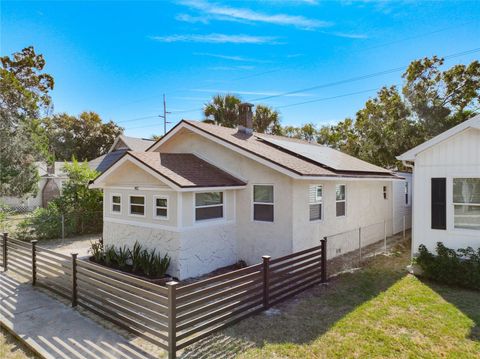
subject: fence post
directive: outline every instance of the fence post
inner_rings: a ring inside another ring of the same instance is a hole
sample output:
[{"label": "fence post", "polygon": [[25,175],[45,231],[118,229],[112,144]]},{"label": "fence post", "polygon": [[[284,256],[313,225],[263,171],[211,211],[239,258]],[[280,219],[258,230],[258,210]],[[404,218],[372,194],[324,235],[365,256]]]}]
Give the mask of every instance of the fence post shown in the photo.
[{"label": "fence post", "polygon": [[359,263],[361,263],[362,257],[362,250],[361,233],[361,227],[359,227],[358,232],[359,249]]},{"label": "fence post", "polygon": [[71,254],[72,258],[72,299],[71,297],[72,303],[72,307],[78,306],[77,305],[77,257],[78,253],[73,253]]},{"label": "fence post", "polygon": [[385,219],[384,221],[384,249],[386,255],[387,253],[387,224]]},{"label": "fence post", "polygon": [[31,240],[32,249],[31,247],[32,253],[31,257],[32,263],[32,286],[35,286],[36,284],[37,273],[36,268],[36,248],[37,240]]},{"label": "fence post", "polygon": [[269,307],[269,301],[270,275],[269,262],[271,257],[266,255],[262,256],[263,264],[263,305],[264,309],[268,309]]},{"label": "fence post", "polygon": [[167,307],[168,313],[168,359],[175,359],[177,350],[176,339],[176,289],[179,282],[171,281],[166,284],[168,291],[168,309]]},{"label": "fence post", "polygon": [[328,280],[327,273],[327,237],[325,236],[321,241],[321,282],[325,284]]},{"label": "fence post", "polygon": [[407,238],[406,237],[406,217],[404,214],[403,219],[403,239]]},{"label": "fence post", "polygon": [[3,233],[3,257],[4,271],[7,271],[8,269],[7,249],[7,245],[8,233]]},{"label": "fence post", "polygon": [[63,213],[62,212],[61,218],[61,222],[62,238],[62,242],[64,241],[65,237],[65,218]]}]

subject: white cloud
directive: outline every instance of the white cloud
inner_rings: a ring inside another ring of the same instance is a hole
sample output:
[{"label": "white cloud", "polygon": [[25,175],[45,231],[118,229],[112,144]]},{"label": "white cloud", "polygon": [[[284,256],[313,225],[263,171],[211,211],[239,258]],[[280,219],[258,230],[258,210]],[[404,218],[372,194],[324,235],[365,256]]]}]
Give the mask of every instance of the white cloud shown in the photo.
[{"label": "white cloud", "polygon": [[186,42],[209,43],[234,43],[238,44],[242,43],[247,44],[280,44],[277,42],[275,37],[263,36],[255,36],[239,34],[240,35],[233,35],[213,33],[204,35],[196,34],[187,34],[179,35],[181,34],[162,36],[151,36],[150,38],[156,41],[169,43],[178,42]]},{"label": "white cloud", "polygon": [[328,33],[332,35],[339,37],[354,39],[367,39],[368,37],[367,35],[363,34],[354,34],[339,32]]},{"label": "white cloud", "polygon": [[303,16],[290,15],[286,14],[275,14],[271,15],[255,11],[245,8],[237,8],[210,3],[206,1],[196,0],[186,0],[179,2],[183,5],[187,6],[192,9],[202,12],[215,19],[227,21],[239,21],[260,22],[286,26],[292,26],[306,30],[311,30],[324,27],[331,26],[330,22],[307,18]]},{"label": "white cloud", "polygon": [[187,14],[179,14],[177,15],[176,15],[175,19],[179,21],[182,21],[190,23],[201,23],[206,24],[210,21],[208,19],[203,16],[194,16]]},{"label": "white cloud", "polygon": [[252,70],[256,68],[253,66],[245,66],[241,65],[239,66],[221,66],[211,67],[208,69],[215,70],[229,70],[227,71],[234,70]]},{"label": "white cloud", "polygon": [[196,52],[192,54],[198,56],[204,56],[223,59],[235,61],[240,62],[244,62],[265,63],[269,63],[272,61],[254,59],[250,58],[246,58],[241,56],[237,56],[227,55],[208,53],[200,53]]}]

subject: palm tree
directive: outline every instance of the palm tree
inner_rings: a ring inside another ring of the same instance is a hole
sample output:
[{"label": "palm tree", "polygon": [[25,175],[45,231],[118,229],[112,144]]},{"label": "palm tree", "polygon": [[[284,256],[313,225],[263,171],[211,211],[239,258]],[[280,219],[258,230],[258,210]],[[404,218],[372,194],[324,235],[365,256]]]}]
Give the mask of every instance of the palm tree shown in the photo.
[{"label": "palm tree", "polygon": [[257,105],[255,111],[253,119],[253,123],[254,131],[261,133],[266,133],[271,134],[280,135],[282,131],[279,118],[279,113],[268,106],[262,105]]},{"label": "palm tree", "polygon": [[212,123],[226,127],[235,127],[238,123],[238,119],[239,115],[238,106],[241,102],[239,98],[235,96],[230,94],[223,95],[215,95],[210,103],[206,104],[203,111],[205,116],[204,122]]},{"label": "palm tree", "polygon": [[[239,106],[241,102],[241,99],[232,94],[220,95],[214,95],[211,102],[205,105],[203,110],[205,118],[203,122],[233,128],[237,126],[239,122]],[[274,134],[281,134],[281,127],[279,119],[279,113],[268,106],[262,105],[257,105],[255,111],[253,118],[253,128],[255,132]]]}]

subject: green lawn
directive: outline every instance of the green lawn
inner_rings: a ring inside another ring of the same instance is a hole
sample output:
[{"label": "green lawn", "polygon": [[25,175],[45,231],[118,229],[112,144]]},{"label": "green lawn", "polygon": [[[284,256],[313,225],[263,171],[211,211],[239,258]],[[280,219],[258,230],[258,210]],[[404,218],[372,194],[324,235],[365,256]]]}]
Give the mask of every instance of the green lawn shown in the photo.
[{"label": "green lawn", "polygon": [[380,256],[370,261],[365,269],[336,277],[325,287],[317,287],[267,312],[248,319],[203,342],[199,343],[185,353],[187,357],[205,356],[210,357],[223,356],[245,358],[436,358],[480,358],[480,293],[421,281],[414,276],[406,274],[405,267],[409,262],[408,246],[403,246],[393,257]]}]

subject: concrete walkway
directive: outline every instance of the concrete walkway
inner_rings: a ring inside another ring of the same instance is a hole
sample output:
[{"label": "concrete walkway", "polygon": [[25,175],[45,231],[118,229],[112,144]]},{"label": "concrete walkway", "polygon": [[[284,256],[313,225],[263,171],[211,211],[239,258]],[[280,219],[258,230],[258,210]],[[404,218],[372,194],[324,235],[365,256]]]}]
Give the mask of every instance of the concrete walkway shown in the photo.
[{"label": "concrete walkway", "polygon": [[4,273],[0,271],[0,322],[8,329],[24,340],[26,344],[40,355],[46,358],[65,358],[72,359],[76,358],[89,359],[151,359],[156,357],[129,343],[127,339],[114,332],[103,327],[92,320],[82,315],[77,311],[32,287],[31,284],[23,284]]}]

